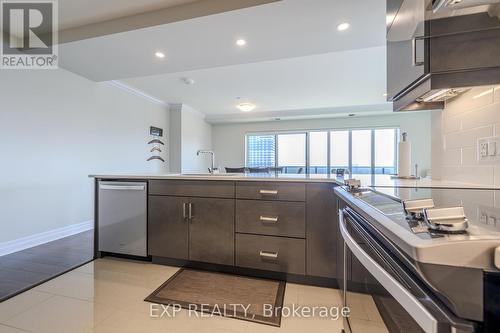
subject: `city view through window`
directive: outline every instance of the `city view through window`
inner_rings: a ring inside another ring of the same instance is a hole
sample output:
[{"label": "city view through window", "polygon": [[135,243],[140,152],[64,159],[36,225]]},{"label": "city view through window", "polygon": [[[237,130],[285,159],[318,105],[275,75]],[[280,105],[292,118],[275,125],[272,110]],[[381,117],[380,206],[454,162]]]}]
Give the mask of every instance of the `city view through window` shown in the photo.
[{"label": "city view through window", "polygon": [[384,128],[380,129],[358,129],[323,131],[309,131],[294,133],[280,133],[248,134],[246,152],[248,168],[276,168],[284,173],[299,173],[322,174],[335,173],[337,169],[343,169],[352,174],[396,174],[397,145],[399,130],[395,128]]}]

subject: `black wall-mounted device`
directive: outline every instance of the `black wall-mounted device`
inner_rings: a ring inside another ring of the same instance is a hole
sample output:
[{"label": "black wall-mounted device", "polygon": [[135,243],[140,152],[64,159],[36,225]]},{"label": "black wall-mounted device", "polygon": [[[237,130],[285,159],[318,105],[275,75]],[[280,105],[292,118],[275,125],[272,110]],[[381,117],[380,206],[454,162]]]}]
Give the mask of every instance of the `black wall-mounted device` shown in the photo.
[{"label": "black wall-mounted device", "polygon": [[152,126],[150,126],[150,134],[154,136],[162,137],[163,135],[163,129]]}]

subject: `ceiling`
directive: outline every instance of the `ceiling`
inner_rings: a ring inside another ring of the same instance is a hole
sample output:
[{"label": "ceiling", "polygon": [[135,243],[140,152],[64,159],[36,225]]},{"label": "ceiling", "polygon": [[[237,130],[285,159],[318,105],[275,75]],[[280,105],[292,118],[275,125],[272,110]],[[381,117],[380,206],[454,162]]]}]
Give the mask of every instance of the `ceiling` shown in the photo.
[{"label": "ceiling", "polygon": [[[377,110],[388,109],[385,100],[385,47],[370,48],[320,54],[316,55],[199,70],[129,79],[120,81],[128,85],[162,100],[172,103],[186,103],[197,110],[206,114],[209,121],[220,121],[233,119],[230,115],[243,113],[235,108],[236,103],[251,102],[258,106],[251,113],[252,117],[265,112],[267,117],[285,117],[287,111],[308,110],[306,114],[313,115],[324,113],[325,109],[331,109],[330,113],[343,112],[342,107],[351,105],[362,106],[370,106]],[[193,79],[195,83],[190,85],[183,82],[185,78]]]},{"label": "ceiling", "polygon": [[[184,103],[206,114],[208,120],[215,122],[261,119],[272,117],[309,117],[347,114],[357,110],[365,112],[390,112],[391,108],[383,96],[385,89],[385,0],[313,0],[284,0],[277,2],[118,33],[61,44],[59,48],[59,66],[95,81],[119,80],[129,86],[168,103]],[[236,109],[237,97],[256,104],[258,108],[248,114]],[[335,28],[342,22],[350,22],[349,30],[340,32]],[[246,47],[236,47],[235,40],[243,37],[247,42]],[[156,50],[166,54],[164,60],[154,57]],[[181,78],[190,78],[196,82],[192,85],[186,85]],[[146,1],[149,7],[158,5],[161,1]],[[179,1],[162,1],[173,4]]]},{"label": "ceiling", "polygon": [[64,30],[82,26],[129,16],[189,3],[197,1],[198,0],[107,0],[58,0],[59,14],[59,30]]},{"label": "ceiling", "polygon": [[[233,65],[362,48],[385,45],[385,0],[314,0],[312,6],[310,1],[298,0],[283,0],[275,3],[186,20],[137,30],[62,44],[59,49],[60,66],[96,81],[102,81]],[[346,21],[351,22],[351,29],[340,34],[336,29],[337,24]],[[243,49],[237,48],[234,43],[237,38],[245,38],[249,44]],[[156,50],[164,51],[166,58],[160,61],[153,56]]]}]

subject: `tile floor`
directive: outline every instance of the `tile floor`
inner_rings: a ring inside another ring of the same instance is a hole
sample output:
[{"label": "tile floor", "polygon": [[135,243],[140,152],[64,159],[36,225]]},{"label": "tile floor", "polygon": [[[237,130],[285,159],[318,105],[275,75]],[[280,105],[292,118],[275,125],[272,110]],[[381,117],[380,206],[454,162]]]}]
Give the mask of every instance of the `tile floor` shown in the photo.
[{"label": "tile floor", "polygon": [[[104,258],[92,262],[23,293],[0,304],[0,333],[28,332],[47,333],[69,332],[76,333],[135,332],[139,333],[160,332],[194,332],[198,331],[230,333],[261,332],[324,332],[333,333],[340,332],[342,328],[342,320],[332,320],[328,318],[301,318],[283,317],[280,328],[217,316],[205,318],[188,317],[188,311],[183,310],[174,318],[154,318],[150,316],[150,305],[142,300],[163,282],[176,272],[177,268],[111,258]],[[285,295],[285,304],[341,306],[341,298],[338,290],[287,283]],[[379,320],[368,312],[367,316],[362,315],[361,324],[377,323],[369,319]],[[369,332],[379,332],[371,327]]]}]

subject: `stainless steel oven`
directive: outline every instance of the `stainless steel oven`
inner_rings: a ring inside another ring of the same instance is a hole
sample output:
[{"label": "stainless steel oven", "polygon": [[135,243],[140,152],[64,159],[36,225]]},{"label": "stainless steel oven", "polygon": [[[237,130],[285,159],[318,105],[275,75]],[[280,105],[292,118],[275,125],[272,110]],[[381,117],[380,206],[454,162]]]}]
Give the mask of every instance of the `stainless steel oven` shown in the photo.
[{"label": "stainless steel oven", "polygon": [[456,317],[440,302],[426,285],[412,269],[408,267],[403,254],[359,214],[349,207],[345,207],[339,211],[341,235],[344,241],[343,267],[343,277],[340,284],[343,291],[344,305],[350,308],[350,314],[346,319],[344,324],[345,330],[349,333],[361,333],[373,331],[382,332],[402,332],[406,333],[419,332],[475,332],[476,328],[474,324]]}]

